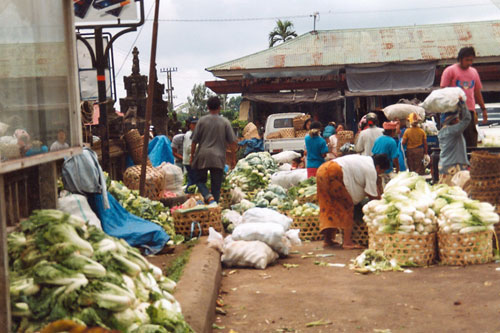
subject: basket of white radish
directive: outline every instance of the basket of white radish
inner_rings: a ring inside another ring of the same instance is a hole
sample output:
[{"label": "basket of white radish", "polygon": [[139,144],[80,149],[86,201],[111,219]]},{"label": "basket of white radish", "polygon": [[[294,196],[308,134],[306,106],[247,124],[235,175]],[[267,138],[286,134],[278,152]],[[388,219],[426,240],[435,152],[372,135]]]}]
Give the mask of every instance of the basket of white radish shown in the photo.
[{"label": "basket of white radish", "polygon": [[467,234],[453,233],[448,234],[442,233],[438,234],[439,255],[441,263],[445,265],[462,266],[470,264],[476,264],[487,263],[492,260],[492,231],[482,231],[484,232],[466,233]]},{"label": "basket of white radish", "polygon": [[306,240],[311,241],[322,240],[322,235],[320,232],[319,211],[319,207],[317,205],[308,203],[301,206],[298,206],[293,209],[289,211],[287,215],[293,219],[293,222],[291,226],[292,229],[300,229],[300,233],[299,236],[301,240],[306,241]]}]

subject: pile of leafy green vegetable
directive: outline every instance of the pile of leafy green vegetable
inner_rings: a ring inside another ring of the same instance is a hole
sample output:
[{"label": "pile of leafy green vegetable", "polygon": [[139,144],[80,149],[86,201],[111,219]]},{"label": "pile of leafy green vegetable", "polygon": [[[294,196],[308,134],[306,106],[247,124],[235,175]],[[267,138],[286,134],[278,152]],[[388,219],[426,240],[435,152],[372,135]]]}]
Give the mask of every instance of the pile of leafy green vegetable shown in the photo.
[{"label": "pile of leafy green vegetable", "polygon": [[251,153],[246,158],[239,160],[236,166],[228,176],[228,181],[232,186],[241,188],[243,192],[249,192],[266,188],[270,184],[271,175],[277,171],[277,167],[276,163],[269,153],[265,152],[260,152],[258,153]]},{"label": "pile of leafy green vegetable", "polygon": [[111,180],[108,185],[108,190],[119,202],[127,211],[139,217],[157,224],[161,225],[167,233],[176,244],[184,242],[184,237],[181,235],[176,235],[173,218],[168,207],[165,207],[161,202],[148,199],[139,195],[139,191],[129,189],[120,181]]},{"label": "pile of leafy green vegetable", "polygon": [[10,292],[13,323],[12,332],[36,332],[51,322],[62,319],[69,319],[86,326],[95,326],[127,332],[193,332],[183,318],[179,304],[171,294],[176,285],[173,281],[165,277],[159,268],[151,264],[135,249],[122,240],[107,236],[104,232],[94,227],[90,227],[81,219],[56,210],[35,211],[29,219],[21,222],[21,232],[11,232],[8,237]]},{"label": "pile of leafy green vegetable", "polygon": [[291,200],[294,200],[300,197],[306,198],[315,195],[317,192],[316,178],[315,177],[311,177],[288,190],[288,195]]}]

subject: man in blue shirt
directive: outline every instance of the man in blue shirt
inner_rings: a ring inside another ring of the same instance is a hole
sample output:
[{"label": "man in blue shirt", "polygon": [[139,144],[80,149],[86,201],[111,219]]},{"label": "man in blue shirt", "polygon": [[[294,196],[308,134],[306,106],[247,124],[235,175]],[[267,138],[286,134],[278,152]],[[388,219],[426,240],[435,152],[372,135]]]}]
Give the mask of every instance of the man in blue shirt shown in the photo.
[{"label": "man in blue shirt", "polygon": [[386,122],[383,124],[384,132],[381,137],[377,138],[372,149],[372,155],[382,154],[386,154],[388,156],[391,163],[390,168],[385,173],[391,173],[395,167],[396,173],[399,172],[398,147],[395,139],[394,138],[396,134],[398,126],[398,122],[392,121],[390,122]]},{"label": "man in blue shirt", "polygon": [[325,162],[324,156],[328,153],[328,147],[325,140],[320,136],[321,130],[321,123],[317,122],[313,122],[311,125],[310,131],[308,135],[306,135],[305,140],[307,159],[307,172],[308,178],[316,176],[317,169]]}]

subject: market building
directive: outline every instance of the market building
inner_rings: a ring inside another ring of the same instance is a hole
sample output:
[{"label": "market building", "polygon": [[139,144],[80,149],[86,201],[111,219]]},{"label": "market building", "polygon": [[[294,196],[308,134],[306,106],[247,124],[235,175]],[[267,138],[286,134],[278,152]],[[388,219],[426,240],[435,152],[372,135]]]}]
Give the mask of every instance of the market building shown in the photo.
[{"label": "market building", "polygon": [[330,121],[345,122],[347,127],[355,130],[357,121],[367,112],[378,110],[403,98],[423,100],[428,93],[439,86],[440,78],[445,67],[455,62],[460,47],[473,46],[476,51],[475,65],[483,81],[483,94],[486,102],[495,102],[495,92],[500,91],[500,21],[462,23],[361,29],[312,31],[275,47],[207,68],[218,80],[204,83],[213,91],[220,94],[241,93],[244,99],[240,109],[240,119],[248,119],[252,121],[264,121],[268,114],[282,112],[300,112],[311,113],[313,117],[324,122]]}]

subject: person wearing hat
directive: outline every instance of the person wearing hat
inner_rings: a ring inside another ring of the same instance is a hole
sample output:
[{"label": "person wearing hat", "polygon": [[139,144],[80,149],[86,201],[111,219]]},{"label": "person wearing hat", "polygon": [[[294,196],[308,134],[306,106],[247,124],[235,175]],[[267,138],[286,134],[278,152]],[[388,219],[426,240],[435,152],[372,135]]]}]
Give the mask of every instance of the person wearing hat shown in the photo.
[{"label": "person wearing hat", "polygon": [[318,169],[325,161],[325,157],[328,152],[328,147],[325,139],[321,137],[321,123],[316,121],[311,124],[309,133],[305,137],[305,142],[306,150],[305,152],[306,156],[307,178],[315,177]]},{"label": "person wearing hat", "polygon": [[375,125],[377,121],[377,116],[372,111],[366,115],[366,120],[368,128],[361,131],[358,137],[356,142],[355,147],[356,152],[360,153],[365,156],[372,156],[372,150],[374,143],[378,138],[382,136],[383,130]]},{"label": "person wearing hat", "polygon": [[409,116],[411,127],[406,130],[403,136],[403,145],[407,145],[407,158],[409,171],[417,172],[420,176],[425,174],[425,168],[423,162],[424,156],[427,155],[428,150],[426,133],[423,129],[418,126],[420,120],[418,116],[414,113]]},{"label": "person wearing hat", "polygon": [[399,172],[399,168],[398,147],[395,138],[399,125],[399,123],[395,121],[385,122],[383,125],[384,130],[383,135],[376,139],[371,152],[373,155],[380,154],[386,154],[390,161],[390,168],[384,173],[388,174],[394,170],[392,169],[396,169],[396,173]]},{"label": "person wearing hat", "polygon": [[454,175],[458,172],[467,169],[469,164],[466,147],[466,140],[463,135],[469,124],[472,120],[472,116],[465,103],[461,100],[458,104],[458,111],[444,114],[443,117],[442,127],[438,134],[439,145],[440,149],[439,170],[439,183],[442,183],[452,185],[451,181]]},{"label": "person wearing hat", "polygon": [[183,143],[183,165],[187,173],[187,183],[185,192],[187,193],[190,186],[195,185],[195,181],[192,169],[191,168],[190,161],[191,153],[192,135],[198,121],[198,117],[194,115],[189,117],[186,122],[188,126],[189,130],[185,133]]}]

